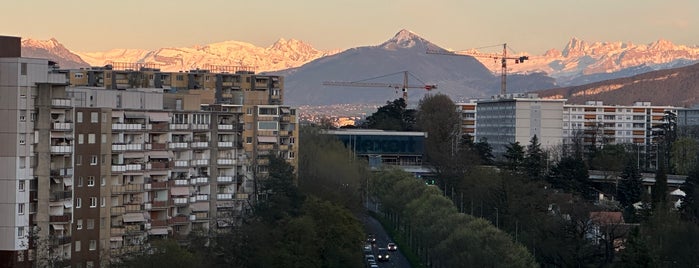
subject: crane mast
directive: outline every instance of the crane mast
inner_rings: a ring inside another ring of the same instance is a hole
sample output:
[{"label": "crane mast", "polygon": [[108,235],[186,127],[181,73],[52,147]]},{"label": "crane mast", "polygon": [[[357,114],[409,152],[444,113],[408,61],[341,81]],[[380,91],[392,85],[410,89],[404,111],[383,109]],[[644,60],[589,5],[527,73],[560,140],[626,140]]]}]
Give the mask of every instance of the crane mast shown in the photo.
[{"label": "crane mast", "polygon": [[428,49],[426,54],[452,55],[453,56],[468,56],[490,58],[497,60],[500,59],[501,61],[501,87],[500,94],[502,95],[506,94],[507,90],[507,60],[515,60],[516,64],[524,62],[525,60],[529,60],[529,56],[509,57],[507,55],[507,43],[502,44],[503,49],[502,54],[487,54],[458,51],[450,51],[439,49],[440,50],[432,49]]}]

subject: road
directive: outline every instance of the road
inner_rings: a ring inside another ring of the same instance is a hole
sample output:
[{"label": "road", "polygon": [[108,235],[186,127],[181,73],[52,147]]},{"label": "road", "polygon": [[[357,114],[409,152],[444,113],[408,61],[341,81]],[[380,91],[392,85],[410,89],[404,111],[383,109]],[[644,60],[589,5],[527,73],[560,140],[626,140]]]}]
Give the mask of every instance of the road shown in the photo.
[{"label": "road", "polygon": [[[373,248],[375,257],[379,247],[385,248],[387,243],[393,242],[378,220],[366,214],[362,219],[364,224],[367,234],[375,234],[377,242]],[[390,262],[376,262],[381,267],[385,267],[410,268],[411,266],[407,259],[403,255],[401,252],[401,245],[398,245],[398,251],[390,252]]]}]

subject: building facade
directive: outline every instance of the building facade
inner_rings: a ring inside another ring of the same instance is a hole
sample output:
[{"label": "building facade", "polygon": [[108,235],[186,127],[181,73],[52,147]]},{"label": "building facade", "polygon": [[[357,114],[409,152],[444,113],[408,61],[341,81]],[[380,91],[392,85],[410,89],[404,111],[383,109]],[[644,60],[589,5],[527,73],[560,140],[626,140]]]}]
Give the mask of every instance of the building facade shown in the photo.
[{"label": "building facade", "polygon": [[2,138],[9,142],[0,148],[0,182],[4,193],[0,197],[0,238],[1,267],[60,266],[85,267],[104,267],[125,254],[140,250],[150,239],[165,237],[184,239],[191,231],[232,227],[256,200],[257,185],[266,175],[270,155],[277,154],[296,167],[298,124],[295,108],[283,105],[283,77],[259,75],[246,71],[235,73],[215,73],[205,70],[194,70],[190,72],[166,73],[142,66],[137,70],[116,68],[112,66],[75,70],[61,70],[49,60],[9,57],[0,59],[0,114]]},{"label": "building facade", "polygon": [[541,99],[535,94],[509,94],[496,96],[491,99],[478,101],[476,106],[477,120],[475,120],[476,130],[475,141],[485,138],[492,147],[494,155],[498,158],[502,156],[511,143],[518,142],[523,146],[528,145],[531,138],[536,134],[543,149],[550,148],[561,143],[562,139],[563,111],[564,100]]}]

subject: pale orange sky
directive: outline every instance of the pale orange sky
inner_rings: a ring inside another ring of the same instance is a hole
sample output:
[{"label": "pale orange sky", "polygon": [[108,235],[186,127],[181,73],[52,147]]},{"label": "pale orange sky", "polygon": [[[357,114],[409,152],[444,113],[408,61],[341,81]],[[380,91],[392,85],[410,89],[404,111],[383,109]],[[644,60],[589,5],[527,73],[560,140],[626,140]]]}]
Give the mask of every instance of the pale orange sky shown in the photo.
[{"label": "pale orange sky", "polygon": [[476,1],[462,0],[352,0],[261,1],[207,0],[191,1],[169,0],[152,0],[88,1],[78,0],[56,1],[38,0],[10,1],[2,4],[3,14],[0,18],[0,34],[39,39],[55,38],[71,50],[85,52],[103,51],[114,48],[138,48],[147,49],[188,46],[231,40],[246,42],[266,48],[279,38],[303,40],[318,49],[340,49],[379,44],[388,39],[401,29],[408,29],[442,47],[457,50],[506,43],[515,51],[539,54],[550,48],[562,48],[572,36],[588,41],[618,41],[638,43],[649,43],[662,38],[681,45],[699,45],[699,0],[666,0],[662,1],[640,0],[480,0]]}]

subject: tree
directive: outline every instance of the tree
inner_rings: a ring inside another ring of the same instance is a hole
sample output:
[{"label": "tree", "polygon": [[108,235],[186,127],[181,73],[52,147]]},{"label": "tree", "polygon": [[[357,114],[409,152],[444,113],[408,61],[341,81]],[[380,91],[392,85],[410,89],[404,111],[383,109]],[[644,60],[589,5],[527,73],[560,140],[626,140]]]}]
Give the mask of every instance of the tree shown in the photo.
[{"label": "tree", "polygon": [[474,161],[476,157],[474,152],[467,150],[460,150],[459,146],[461,121],[460,116],[456,109],[456,106],[448,96],[443,94],[439,94],[433,95],[429,94],[419,101],[417,116],[417,125],[420,130],[428,133],[428,137],[425,140],[425,149],[427,160],[436,171],[440,184],[447,188],[456,187],[460,179]]},{"label": "tree", "polygon": [[683,219],[693,222],[699,225],[699,166],[695,166],[688,175],[684,183],[680,186],[680,190],[681,190],[686,194],[681,199],[681,204],[679,209]]},{"label": "tree", "polygon": [[677,174],[681,174],[685,175],[689,173],[693,167],[697,164],[697,153],[699,153],[699,146],[694,138],[687,137],[678,138],[673,144],[672,142],[671,157],[671,161],[672,167]]},{"label": "tree", "polygon": [[621,179],[619,182],[617,190],[617,198],[624,210],[624,215],[627,222],[635,222],[635,209],[634,204],[641,201],[644,191],[644,187],[641,179],[641,175],[635,163],[629,159],[626,163],[624,170],[621,175]]},{"label": "tree", "polygon": [[508,170],[515,172],[522,172],[524,163],[525,156],[524,149],[519,142],[514,142],[506,146],[506,151],[503,156],[506,160],[506,166]]},{"label": "tree", "polygon": [[588,170],[584,162],[580,159],[569,157],[564,157],[555,165],[554,165],[548,177],[549,182],[551,183],[553,187],[565,190],[570,192],[577,193],[587,198],[591,198],[590,193],[590,187]]},{"label": "tree", "polygon": [[620,260],[613,267],[625,268],[656,267],[655,259],[651,255],[650,249],[641,235],[638,227],[632,229],[627,239],[626,238],[625,248],[620,252],[619,257]]},{"label": "tree", "polygon": [[659,154],[658,165],[655,176],[655,183],[652,188],[651,196],[654,207],[659,205],[663,207],[667,200],[668,185],[667,187],[667,178],[665,162],[662,156],[664,154]]},{"label": "tree", "polygon": [[131,257],[120,264],[115,264],[115,266],[120,267],[147,268],[145,267],[171,267],[175,268],[182,267],[195,267],[200,265],[200,261],[197,256],[185,248],[180,246],[175,240],[165,239],[152,242],[151,246],[142,252],[130,254]]},{"label": "tree", "polygon": [[490,165],[494,164],[494,158],[495,158],[492,152],[492,146],[488,143],[487,138],[483,137],[481,137],[478,142],[474,143],[473,145],[475,149],[480,157],[484,165]]},{"label": "tree", "polygon": [[528,145],[523,163],[526,174],[528,175],[530,179],[540,179],[544,173],[546,168],[546,156],[544,152],[541,148],[541,145],[536,135],[534,135],[530,140],[530,144]]},{"label": "tree", "polygon": [[404,99],[400,98],[391,102],[387,102],[385,106],[380,107],[376,112],[366,118],[366,122],[361,126],[365,128],[386,130],[407,131],[413,130],[415,123],[415,110],[407,109],[407,104]]}]

